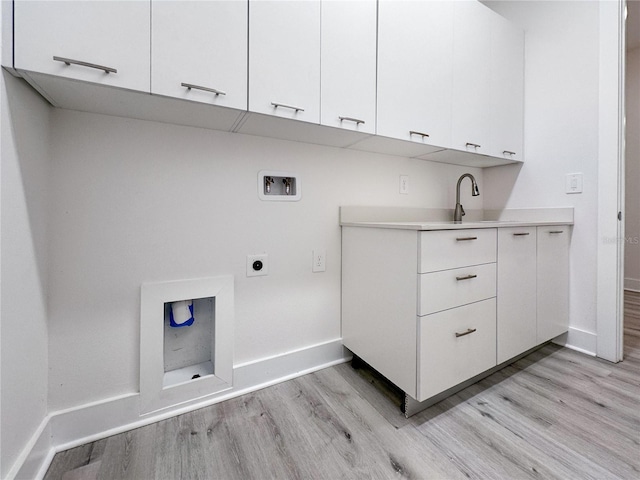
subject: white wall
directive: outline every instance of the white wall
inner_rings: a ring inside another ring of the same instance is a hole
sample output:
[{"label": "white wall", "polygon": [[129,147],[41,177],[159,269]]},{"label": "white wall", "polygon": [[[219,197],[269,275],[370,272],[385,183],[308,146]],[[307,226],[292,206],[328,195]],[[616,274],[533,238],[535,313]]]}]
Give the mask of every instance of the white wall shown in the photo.
[{"label": "white wall", "polygon": [[[337,214],[339,205],[379,205],[454,208],[456,178],[467,170],[477,176],[483,193],[482,170],[319,146],[56,109],[52,118],[53,160],[51,212],[49,354],[49,409],[56,410],[139,390],[139,285],[146,282],[231,274],[235,276],[235,365],[340,338],[340,231]],[[260,201],[257,194],[257,173],[263,169],[293,171],[301,176],[303,200],[293,203]],[[264,252],[269,254],[269,276],[246,278],[245,255]],[[313,248],[327,249],[327,272],[311,273],[311,257]],[[462,198],[466,208],[482,208],[482,196],[472,199],[466,188]],[[410,195],[399,195],[399,174],[410,175]]]},{"label": "white wall", "polygon": [[[509,2],[484,2],[503,15],[525,28],[525,59],[525,163],[522,168],[506,166],[485,170],[485,208],[505,208],[560,206],[572,206],[576,209],[571,248],[570,307],[572,328],[592,334],[596,333],[596,321],[598,185],[599,12],[598,2],[582,1],[535,1]],[[584,177],[584,194],[565,195],[565,176],[569,173],[582,173]]]},{"label": "white wall", "polygon": [[625,249],[625,287],[640,291],[640,157],[640,48],[636,48],[627,52],[626,77],[626,168],[625,217],[626,238]]},{"label": "white wall", "polygon": [[2,446],[0,476],[4,478],[47,414],[48,353],[46,297],[48,288],[47,279],[47,267],[49,183],[50,177],[49,146],[49,121],[50,107],[29,87],[3,70],[0,80],[1,148],[0,226],[2,238],[0,249],[0,296],[2,300],[0,307],[1,335],[1,440]]}]

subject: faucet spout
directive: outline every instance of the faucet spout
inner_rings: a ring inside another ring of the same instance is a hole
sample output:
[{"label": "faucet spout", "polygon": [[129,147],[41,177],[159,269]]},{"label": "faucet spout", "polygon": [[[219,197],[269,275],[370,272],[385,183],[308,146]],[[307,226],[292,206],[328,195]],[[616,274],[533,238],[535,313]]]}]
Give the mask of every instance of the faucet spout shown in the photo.
[{"label": "faucet spout", "polygon": [[462,218],[465,214],[464,208],[460,202],[460,189],[461,183],[464,178],[469,178],[471,182],[472,196],[478,196],[480,195],[477,183],[473,175],[469,173],[464,173],[458,180],[456,188],[456,204],[454,214],[454,223],[462,223]]}]

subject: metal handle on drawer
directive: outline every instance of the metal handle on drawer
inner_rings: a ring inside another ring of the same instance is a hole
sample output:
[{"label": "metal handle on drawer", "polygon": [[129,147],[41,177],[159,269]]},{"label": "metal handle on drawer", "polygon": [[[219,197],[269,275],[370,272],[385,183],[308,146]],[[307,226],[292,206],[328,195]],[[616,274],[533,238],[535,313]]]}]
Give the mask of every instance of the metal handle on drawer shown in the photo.
[{"label": "metal handle on drawer", "polygon": [[77,60],[55,56],[53,56],[53,60],[65,63],[67,65],[72,65],[72,64],[105,71],[106,74],[113,73],[117,73],[117,69],[109,67]]},{"label": "metal handle on drawer", "polygon": [[424,138],[425,137],[429,137],[430,135],[426,133],[415,131],[409,131],[410,136],[415,135],[416,135],[420,136]]},{"label": "metal handle on drawer", "polygon": [[469,142],[467,142],[466,145],[466,147],[471,147],[469,146],[476,148],[481,148],[481,145]]},{"label": "metal handle on drawer", "polygon": [[513,236],[526,236],[530,235],[530,232],[517,232],[519,233],[514,233]]},{"label": "metal handle on drawer", "polygon": [[477,240],[478,237],[460,237],[456,238],[456,241],[468,241]]},{"label": "metal handle on drawer", "polygon": [[285,108],[291,109],[296,111],[297,112],[299,111],[304,112],[304,109],[302,108],[286,104],[279,103],[275,102],[271,102],[271,105],[276,108],[280,107]]},{"label": "metal handle on drawer", "polygon": [[560,230],[556,231],[549,231],[549,234],[561,234],[565,232],[561,230]]},{"label": "metal handle on drawer", "polygon": [[456,338],[468,335],[477,331],[477,329],[473,328],[474,329],[469,328],[471,329],[468,329],[464,332],[460,333],[456,332],[455,334]]},{"label": "metal handle on drawer", "polygon": [[185,87],[190,90],[191,89],[195,89],[210,92],[215,94],[216,95],[226,95],[226,92],[218,90],[213,88],[201,86],[186,83],[182,82],[180,86]]},{"label": "metal handle on drawer", "polygon": [[339,120],[342,122],[343,121],[349,121],[353,122],[357,124],[365,124],[365,121],[363,120],[351,117],[339,116]]},{"label": "metal handle on drawer", "polygon": [[516,152],[505,150],[503,152],[504,155],[516,155]]},{"label": "metal handle on drawer", "polygon": [[477,278],[477,275],[473,274],[468,275],[456,277],[457,282],[458,281],[467,280],[475,278]]}]

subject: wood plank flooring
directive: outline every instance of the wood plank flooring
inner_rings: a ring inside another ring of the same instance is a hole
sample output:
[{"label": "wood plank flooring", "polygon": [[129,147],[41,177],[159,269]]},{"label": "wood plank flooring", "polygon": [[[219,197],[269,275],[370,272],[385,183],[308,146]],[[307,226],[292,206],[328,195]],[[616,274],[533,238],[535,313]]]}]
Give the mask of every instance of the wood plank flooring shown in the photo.
[{"label": "wood plank flooring", "polygon": [[625,298],[625,361],[615,365],[551,344],[407,420],[388,396],[372,385],[376,379],[363,377],[346,363],[218,404],[57,454],[46,475],[46,480],[153,479],[387,479],[391,478],[434,479],[476,478],[481,479],[640,479],[640,294],[628,292]]}]

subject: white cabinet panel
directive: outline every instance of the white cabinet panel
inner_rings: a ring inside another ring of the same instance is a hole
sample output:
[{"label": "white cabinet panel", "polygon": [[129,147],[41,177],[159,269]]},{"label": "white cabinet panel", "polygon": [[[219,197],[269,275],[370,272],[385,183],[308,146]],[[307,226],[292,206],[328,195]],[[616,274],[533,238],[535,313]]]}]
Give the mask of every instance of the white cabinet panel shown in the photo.
[{"label": "white cabinet panel", "polygon": [[496,338],[495,334],[496,320],[496,299],[491,299],[419,318],[419,395],[417,400],[423,401],[495,366]]},{"label": "white cabinet panel", "polygon": [[565,225],[560,227],[537,227],[537,343],[543,343],[567,331],[569,320],[569,257],[570,227]]},{"label": "white cabinet panel", "polygon": [[502,363],[532,348],[537,344],[536,323],[536,227],[522,227],[520,228],[502,228],[498,230],[497,317],[497,364]]},{"label": "white cabinet panel", "polygon": [[423,274],[419,275],[420,300],[418,314],[422,316],[444,310],[475,302],[496,296],[496,263],[479,265]]},{"label": "white cabinet panel", "polygon": [[490,99],[489,95],[490,77],[491,21],[494,14],[485,6],[474,0],[462,0],[454,2],[454,15],[453,54],[454,61],[453,74],[452,133],[452,148],[485,154],[489,152],[490,126],[487,117],[490,111]]},{"label": "white cabinet panel", "polygon": [[268,1],[252,0],[249,4],[249,111],[309,122],[320,123],[320,2],[311,0],[305,1]]},{"label": "white cabinet panel", "polygon": [[[42,73],[146,92],[150,92],[150,5],[148,1],[88,1],[84,0],[48,1],[35,1],[19,0],[15,2],[14,19],[15,51],[15,65],[17,69]],[[85,65],[69,64],[54,60],[53,56],[94,65],[98,68]],[[108,73],[100,67],[117,71]]]},{"label": "white cabinet panel", "polygon": [[342,0],[330,0],[322,2],[321,63],[321,124],[368,133],[375,134],[376,88],[376,31],[377,5],[375,0],[352,1]]},{"label": "white cabinet panel", "polygon": [[493,156],[513,160],[523,160],[524,80],[524,31],[502,17],[493,14],[491,30],[491,115],[491,137],[489,154]]},{"label": "white cabinet panel", "polygon": [[488,229],[472,229],[420,232],[420,242],[419,273],[423,273],[494,262],[496,261],[496,241],[497,235],[495,227]]},{"label": "white cabinet panel", "polygon": [[[247,79],[248,1],[235,0],[201,1],[184,0],[176,1],[152,0],[152,51],[151,63],[152,79],[151,83],[152,93],[199,102],[247,110]],[[193,85],[194,89],[186,87],[182,84]]]},{"label": "white cabinet panel", "polygon": [[420,2],[380,0],[379,5],[378,36],[378,73],[377,134],[389,137],[445,147],[451,144],[452,61],[453,45],[453,2],[433,1]]}]

